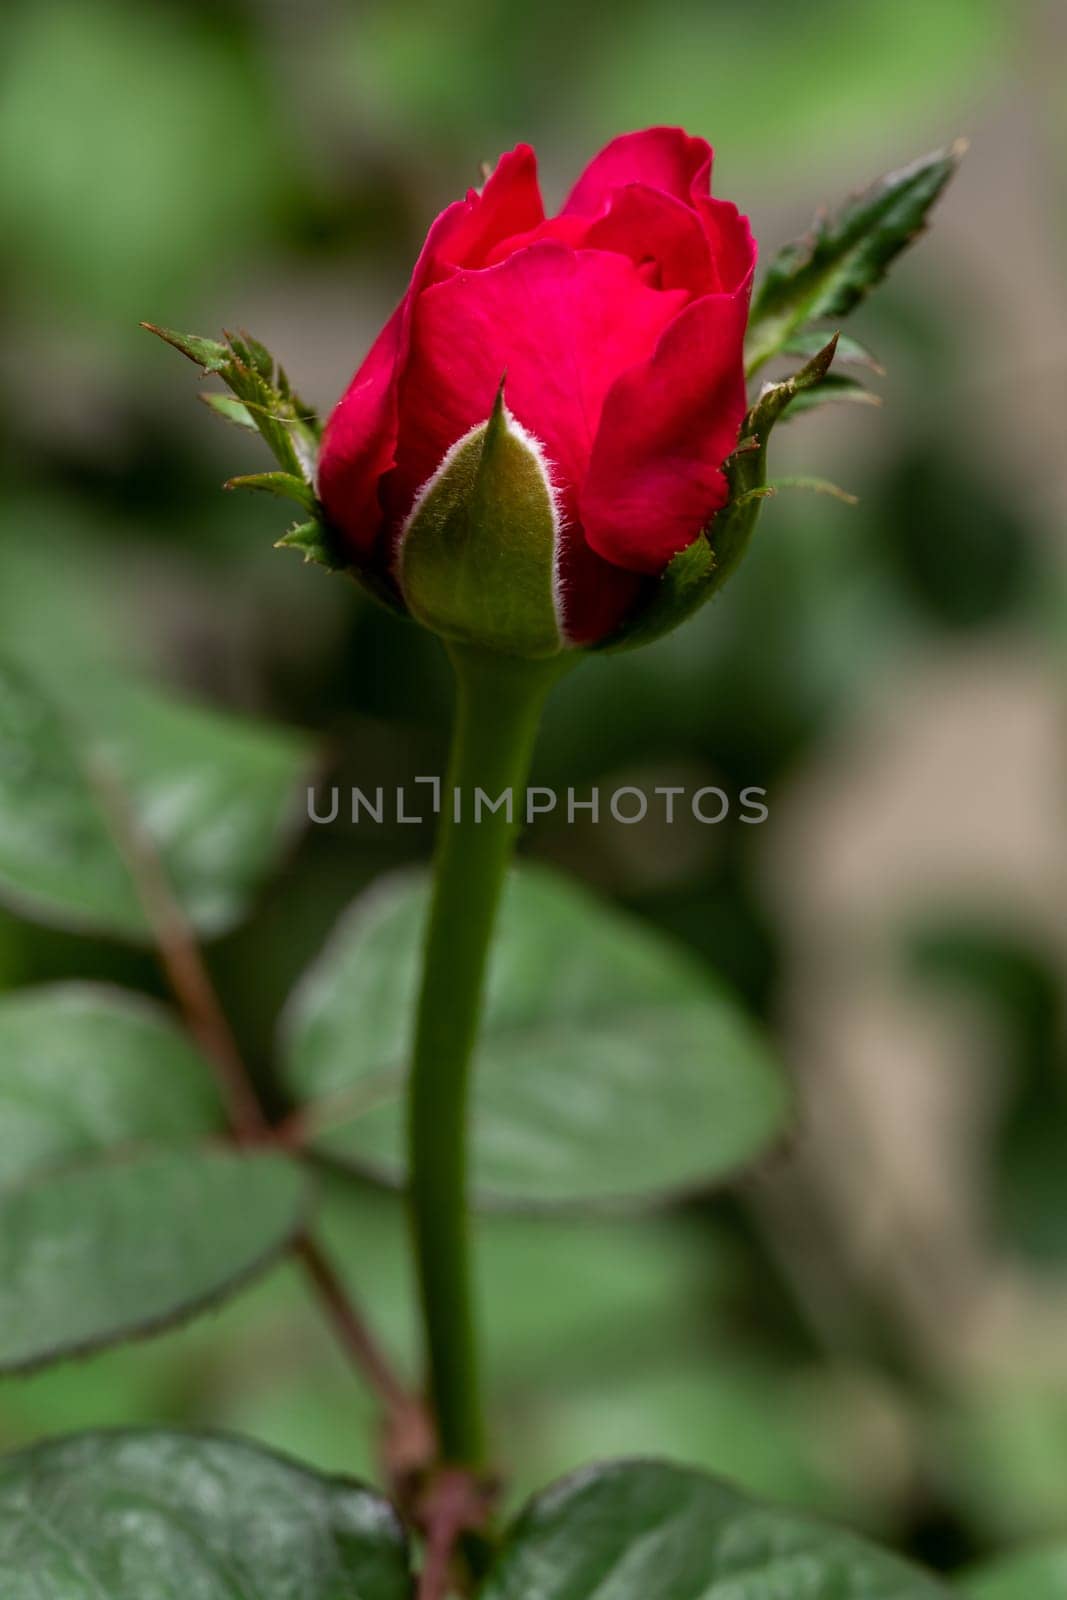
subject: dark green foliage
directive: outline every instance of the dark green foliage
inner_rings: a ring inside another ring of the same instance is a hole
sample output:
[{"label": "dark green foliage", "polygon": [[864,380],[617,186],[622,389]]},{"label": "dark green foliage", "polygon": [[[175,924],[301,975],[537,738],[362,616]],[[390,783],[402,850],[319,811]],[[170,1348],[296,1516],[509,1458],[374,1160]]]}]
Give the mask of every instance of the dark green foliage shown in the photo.
[{"label": "dark green foliage", "polygon": [[927,215],[959,164],[965,145],[961,142],[934,152],[904,168],[886,175],[835,212],[819,215],[807,237],[785,246],[771,261],[753,303],[746,346],[749,371],[755,371],[813,323],[847,316],[884,276],[890,265],[926,225]]}]

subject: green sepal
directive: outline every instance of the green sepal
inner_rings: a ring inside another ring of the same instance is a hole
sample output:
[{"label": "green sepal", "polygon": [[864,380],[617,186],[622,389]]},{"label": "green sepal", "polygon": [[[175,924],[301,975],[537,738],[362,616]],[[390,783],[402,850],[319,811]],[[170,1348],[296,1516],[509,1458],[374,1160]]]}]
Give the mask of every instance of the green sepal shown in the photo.
[{"label": "green sepal", "polygon": [[818,217],[807,237],[786,245],[772,261],[754,300],[746,340],[746,367],[751,374],[816,320],[843,318],[884,277],[891,263],[923,230],[929,212],[957,168],[966,144],[958,141],[880,179],[869,188],[849,199],[838,212]]},{"label": "green sepal", "polygon": [[202,392],[197,398],[223,420],[253,432],[258,432],[257,424],[246,405],[230,395],[213,392]]},{"label": "green sepal", "polygon": [[245,416],[256,427],[283,470],[312,485],[321,428],[315,413],[292,389],[286,374],[263,344],[246,334],[225,334],[225,343],[156,326],[146,322],[141,325],[187,356],[209,374],[220,376],[244,410],[244,416],[225,404],[208,403],[229,421],[239,421],[246,426]]},{"label": "green sepal", "polygon": [[305,564],[313,563],[332,573],[344,573],[355,581],[370,599],[395,614],[406,615],[406,610],[393,586],[370,569],[361,569],[352,565],[344,549],[343,542],[319,510],[309,521],[293,524],[275,543],[275,548],[293,550],[301,555]]},{"label": "green sepal", "polygon": [[418,500],[403,535],[399,564],[399,581],[410,613],[428,628],[446,638],[519,657],[536,658],[557,654],[563,646],[554,600],[557,523],[549,480],[539,452],[506,411],[502,383],[490,418],[453,447]]},{"label": "green sepal", "polygon": [[749,411],[742,427],[742,444],[725,465],[731,488],[731,500],[712,521],[709,536],[716,563],[713,588],[717,589],[735,569],[746,549],[754,529],[761,501],[752,497],[752,492],[766,487],[767,447],[772,427],[798,397],[816,389],[825,383],[836,353],[837,333],[795,373],[778,383],[765,385]]},{"label": "green sepal", "polygon": [[305,563],[315,563],[332,572],[348,570],[348,563],[342,559],[328,528],[321,518],[315,517],[308,521],[294,524],[275,543],[275,548],[296,550],[302,555]]},{"label": "green sepal", "polygon": [[779,384],[766,384],[742,423],[738,447],[723,466],[730,486],[730,499],[705,530],[671,561],[635,620],[593,650],[623,650],[650,643],[675,629],[713,596],[738,565],[752,536],[763,500],[776,492],[766,479],[766,451],[771,428],[795,398],[825,382],[837,348],[836,333],[802,368]]},{"label": "green sepal", "polygon": [[197,335],[188,335],[162,328],[149,322],[142,322],[141,326],[162,339],[209,373],[220,373],[232,359],[234,352],[225,344]]},{"label": "green sepal", "polygon": [[236,476],[226,481],[223,486],[226,490],[245,489],[263,492],[295,501],[308,511],[314,513],[316,508],[315,495],[305,480],[290,473],[273,471],[256,474]]}]

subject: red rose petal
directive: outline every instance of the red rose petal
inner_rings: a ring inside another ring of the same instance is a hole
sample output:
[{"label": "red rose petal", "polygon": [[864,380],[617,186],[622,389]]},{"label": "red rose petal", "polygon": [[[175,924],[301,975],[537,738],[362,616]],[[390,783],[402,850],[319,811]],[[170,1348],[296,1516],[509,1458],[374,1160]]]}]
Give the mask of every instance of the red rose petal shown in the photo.
[{"label": "red rose petal", "polygon": [[747,293],[708,296],[687,306],[666,331],[652,356],[617,379],[606,399],[587,477],[580,498],[580,514],[589,544],[598,553],[632,572],[659,573],[674,555],[691,543],[713,512],[726,502],[727,486],[720,466],[735,447],[746,408],[742,350],[747,314]]},{"label": "red rose petal", "polygon": [[412,319],[411,353],[400,389],[401,430],[396,469],[387,486],[389,509],[401,521],[453,442],[489,416],[502,377],[506,374],[506,399],[513,414],[540,442],[561,483],[578,484],[584,477],[605,396],[616,376],[647,355],[686,299],[682,292],[649,289],[629,259],[611,252],[573,251],[553,241],[539,241],[497,265],[481,271],[459,271],[425,291],[417,301]]},{"label": "red rose petal", "polygon": [[751,281],[757,257],[757,248],[748,217],[741,215],[733,203],[704,195],[695,195],[694,204],[709,245],[713,266],[714,288],[726,293],[738,291]]},{"label": "red rose petal", "polygon": [[369,558],[382,524],[382,512],[378,497],[379,478],[392,464],[397,431],[395,373],[408,310],[405,301],[394,312],[326,424],[319,454],[317,473],[317,493],[333,525],[350,540],[354,555]]},{"label": "red rose petal", "polygon": [[613,192],[602,214],[590,223],[585,238],[586,247],[620,251],[630,257],[637,266],[654,262],[658,286],[667,289],[683,288],[698,296],[720,287],[713,273],[708,236],[693,210],[665,192],[635,182]]},{"label": "red rose petal", "polygon": [[587,167],[568,197],[561,214],[595,214],[605,206],[613,190],[629,184],[640,183],[662,191],[688,204],[696,184],[707,194],[713,152],[705,140],[689,136],[679,128],[657,127],[620,136],[607,145]]},{"label": "red rose petal", "polygon": [[538,183],[536,157],[531,147],[523,144],[501,157],[481,192],[471,190],[465,203],[465,213],[450,229],[435,251],[438,262],[466,268],[476,268],[487,264],[487,257],[500,242],[535,229],[544,221],[544,207]]},{"label": "red rose petal", "polygon": [[522,144],[502,157],[481,194],[472,191],[466,200],[454,202],[434,220],[416,264],[406,296],[385,327],[326,423],[318,460],[318,494],[333,524],[347,537],[356,557],[370,559],[384,521],[379,494],[380,479],[393,467],[397,436],[397,387],[410,347],[411,308],[424,288],[453,269],[451,264],[484,254],[490,244],[518,229],[532,227],[544,216],[533,150]]}]

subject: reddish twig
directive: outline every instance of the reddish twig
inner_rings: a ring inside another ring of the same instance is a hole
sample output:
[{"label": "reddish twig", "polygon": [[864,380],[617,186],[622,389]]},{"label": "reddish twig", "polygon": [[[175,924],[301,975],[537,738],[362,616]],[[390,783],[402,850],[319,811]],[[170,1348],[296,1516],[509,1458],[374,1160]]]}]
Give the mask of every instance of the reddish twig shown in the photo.
[{"label": "reddish twig", "polygon": [[390,1482],[405,1488],[426,1469],[435,1452],[433,1428],[425,1405],[401,1382],[362,1316],[358,1313],[338,1273],[319,1242],[308,1233],[297,1239],[296,1251],[307,1276],[341,1344],[379,1398],[385,1411],[386,1425],[383,1453]]},{"label": "reddish twig", "polygon": [[109,765],[94,760],[88,767],[116,844],[126,864],[152,933],[162,968],[187,1027],[213,1067],[232,1130],[240,1142],[252,1142],[270,1136],[270,1126],[206,966],[195,932],[175,895],[154,844],[137,817],[122,783]]},{"label": "reddish twig", "polygon": [[487,1526],[495,1497],[494,1487],[478,1479],[467,1469],[449,1468],[441,1471],[433,1480],[425,1494],[419,1509],[425,1540],[424,1560],[418,1583],[416,1600],[445,1600],[461,1579],[454,1569],[461,1547],[478,1537]]},{"label": "reddish twig", "polygon": [[[127,866],[152,933],[165,976],[186,1025],[214,1070],[233,1134],[240,1143],[279,1143],[207,968],[195,931],[174,893],[158,853],[133,810],[126,791],[110,767],[93,762],[89,772],[107,816],[117,846]],[[433,1459],[435,1448],[432,1426],[423,1403],[401,1382],[320,1244],[306,1231],[297,1238],[295,1252],[341,1346],[382,1403],[386,1416],[385,1457],[390,1477],[410,1479]]]}]

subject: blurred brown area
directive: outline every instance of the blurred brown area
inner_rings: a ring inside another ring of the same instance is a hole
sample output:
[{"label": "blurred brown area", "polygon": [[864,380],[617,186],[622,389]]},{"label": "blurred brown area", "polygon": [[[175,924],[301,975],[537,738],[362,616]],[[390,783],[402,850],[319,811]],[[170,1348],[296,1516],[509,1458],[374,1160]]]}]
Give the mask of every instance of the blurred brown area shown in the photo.
[{"label": "blurred brown area", "polygon": [[[556,697],[534,780],[556,786],[648,782],[767,787],[767,824],[538,826],[526,844],[691,944],[769,1025],[800,1090],[801,1124],[791,1149],[733,1191],[663,1220],[604,1229],[604,1280],[588,1286],[560,1225],[487,1224],[487,1296],[507,1450],[519,1485],[603,1450],[645,1450],[693,1458],[768,1492],[867,1523],[947,1566],[1000,1540],[1067,1529],[1067,1061],[1065,1057],[1064,659],[1067,132],[1062,86],[1067,14],[1052,0],[825,0],[817,7],[625,0],[613,7],[254,0],[12,0],[0,25],[0,329],[4,533],[0,549],[2,646],[61,675],[102,657],[219,704],[323,732],[338,783],[387,784],[440,768],[447,732],[448,682],[434,643],[271,545],[285,525],[272,503],[218,492],[230,472],[257,470],[258,447],[196,405],[197,374],[137,329],[142,318],[203,332],[246,326],[278,353],[304,394],[328,409],[397,298],[428,220],[505,147],[534,142],[550,204],[605,139],[628,127],[679,121],[717,146],[715,188],[750,212],[765,257],[843,191],[962,133],[971,150],[929,233],[854,323],[886,367],[882,407],[829,407],[779,430],[773,472],[817,471],[860,495],[858,508],[784,492],[765,510],[752,557],[718,602],[680,633],[636,656],[587,663]],[[90,1422],[165,1418],[240,1427],[332,1466],[369,1466],[368,1411],[282,1275],[206,1326],[0,1390],[0,1443]],[[315,828],[249,923],[212,949],[212,962],[243,1038],[267,1077],[271,1027],[288,988],[361,884],[430,847],[426,829]],[[151,964],[119,947],[45,931],[0,914],[0,985],[82,974],[153,986]],[[396,1212],[369,1194],[344,1247],[387,1335],[409,1337]],[[554,1319],[537,1274],[570,1271],[578,1301]]]}]

